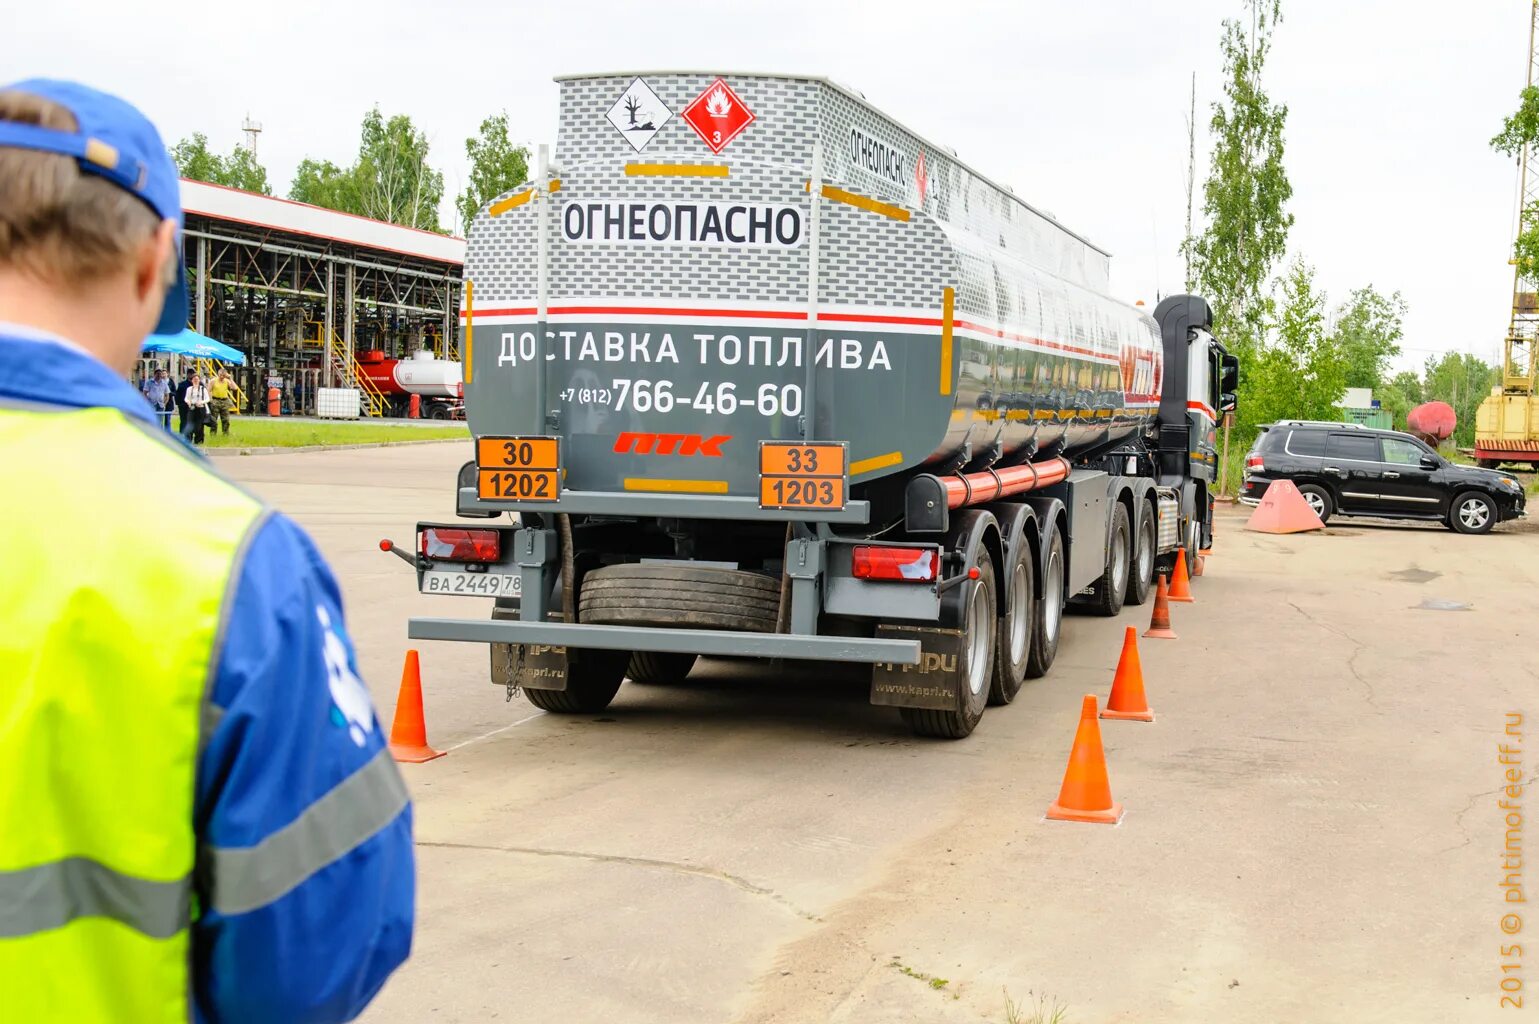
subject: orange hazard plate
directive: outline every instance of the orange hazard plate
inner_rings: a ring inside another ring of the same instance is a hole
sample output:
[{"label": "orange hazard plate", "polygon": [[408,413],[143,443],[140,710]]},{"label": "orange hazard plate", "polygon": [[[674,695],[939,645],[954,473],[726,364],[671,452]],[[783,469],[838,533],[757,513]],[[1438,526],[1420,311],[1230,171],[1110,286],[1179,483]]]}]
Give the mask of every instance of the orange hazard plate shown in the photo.
[{"label": "orange hazard plate", "polygon": [[554,437],[520,436],[487,436],[476,439],[477,466],[482,469],[556,470],[560,469],[559,456],[559,440]]},{"label": "orange hazard plate", "polygon": [[819,442],[796,444],[777,442],[760,442],[760,507],[767,509],[820,509],[839,510],[844,508],[847,500],[847,449],[844,443]]},{"label": "orange hazard plate", "polygon": [[560,476],[558,470],[509,470],[480,468],[478,472],[477,494],[480,499],[540,502],[544,501],[555,501],[559,498]]},{"label": "orange hazard plate", "polygon": [[766,509],[818,509],[839,510],[845,508],[847,481],[841,477],[764,476],[760,480],[760,507]]}]

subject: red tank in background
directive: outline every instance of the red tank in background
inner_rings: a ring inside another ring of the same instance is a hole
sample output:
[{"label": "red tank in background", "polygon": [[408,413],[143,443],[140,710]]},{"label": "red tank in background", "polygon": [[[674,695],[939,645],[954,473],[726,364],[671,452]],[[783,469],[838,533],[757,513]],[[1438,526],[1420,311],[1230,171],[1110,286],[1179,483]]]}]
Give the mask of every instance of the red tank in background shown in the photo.
[{"label": "red tank in background", "polygon": [[1452,407],[1445,402],[1435,401],[1422,404],[1412,409],[1407,415],[1407,425],[1410,432],[1420,437],[1430,445],[1436,447],[1452,435],[1457,425],[1456,413]]},{"label": "red tank in background", "polygon": [[391,415],[406,416],[411,395],[421,396],[421,416],[434,419],[449,419],[462,417],[462,366],[458,361],[441,359],[428,350],[419,351],[404,359],[389,358],[382,350],[362,350],[357,353],[357,361],[362,374],[369,379],[388,402]]}]

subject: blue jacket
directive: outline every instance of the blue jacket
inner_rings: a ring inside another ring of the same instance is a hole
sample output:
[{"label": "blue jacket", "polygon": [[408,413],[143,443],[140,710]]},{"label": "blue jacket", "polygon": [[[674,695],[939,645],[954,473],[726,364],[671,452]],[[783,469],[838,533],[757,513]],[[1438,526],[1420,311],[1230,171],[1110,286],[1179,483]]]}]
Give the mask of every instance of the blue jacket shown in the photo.
[{"label": "blue jacket", "polygon": [[[287,517],[275,513],[256,531],[227,599],[233,601],[210,695],[218,719],[198,759],[194,822],[200,847],[238,851],[253,848],[290,828],[289,835],[336,809],[327,804],[307,820],[305,813],[379,757],[389,758],[377,717],[364,729],[333,702],[328,672],[356,673],[356,658],[345,628],[338,584],[308,536]],[[341,1022],[356,1016],[409,953],[413,925],[414,885],[411,810],[405,800],[390,819],[302,877],[293,887],[262,905],[230,916],[206,908],[193,924],[193,986],[200,1022]],[[155,425],[154,411],[128,383],[90,355],[63,344],[0,326],[0,401],[118,409],[124,416]]]}]

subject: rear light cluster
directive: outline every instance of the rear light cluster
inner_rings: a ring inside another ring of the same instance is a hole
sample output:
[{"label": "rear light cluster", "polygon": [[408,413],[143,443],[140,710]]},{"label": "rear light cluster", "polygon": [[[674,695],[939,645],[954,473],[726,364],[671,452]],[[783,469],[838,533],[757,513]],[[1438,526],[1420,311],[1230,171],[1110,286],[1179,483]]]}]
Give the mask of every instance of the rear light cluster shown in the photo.
[{"label": "rear light cluster", "polygon": [[419,552],[425,558],[433,560],[473,563],[494,563],[500,561],[500,532],[496,530],[431,527],[422,530],[419,534]]},{"label": "rear light cluster", "polygon": [[1246,470],[1265,470],[1263,457],[1259,454],[1252,453],[1247,456],[1245,464]]},{"label": "rear light cluster", "polygon": [[853,576],[862,579],[914,582],[933,582],[939,578],[940,554],[937,548],[858,546],[853,549]]}]

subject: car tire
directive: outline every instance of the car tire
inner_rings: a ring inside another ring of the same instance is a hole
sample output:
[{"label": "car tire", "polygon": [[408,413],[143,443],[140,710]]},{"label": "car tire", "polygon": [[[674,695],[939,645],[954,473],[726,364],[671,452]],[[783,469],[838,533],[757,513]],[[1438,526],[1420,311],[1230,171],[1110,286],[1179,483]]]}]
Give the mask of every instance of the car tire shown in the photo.
[{"label": "car tire", "polygon": [[1298,487],[1300,493],[1318,516],[1323,524],[1327,522],[1334,513],[1335,509],[1334,501],[1329,491],[1319,485],[1311,484],[1305,484]]},{"label": "car tire", "polygon": [[1066,570],[1063,537],[1059,530],[1053,529],[1042,561],[1043,570],[1038,579],[1037,607],[1034,618],[1031,648],[1027,666],[1027,677],[1036,678],[1046,675],[1055,660],[1061,636],[1065,601],[1063,589]]},{"label": "car tire", "polygon": [[962,709],[946,711],[920,708],[900,708],[900,715],[915,735],[958,740],[971,734],[983,714],[990,696],[990,681],[994,669],[998,619],[994,571],[992,561],[986,548],[979,552],[976,564],[979,571],[979,578],[963,585],[970,588],[962,606],[963,621],[962,626],[966,639],[966,663],[959,681]]},{"label": "car tire", "polygon": [[681,682],[687,677],[697,660],[698,655],[692,653],[638,652],[631,655],[626,674],[629,681],[645,684]]},{"label": "car tire", "polygon": [[1153,509],[1145,506],[1134,534],[1134,544],[1125,600],[1126,605],[1139,606],[1146,602],[1154,586],[1154,567],[1157,543],[1155,513]]},{"label": "car tire", "polygon": [[547,712],[566,714],[596,713],[608,707],[622,683],[629,658],[629,652],[587,649],[572,652],[572,659],[568,667],[567,687],[563,690],[547,690],[525,687],[521,690],[530,704]]},{"label": "car tire", "polygon": [[1089,599],[1089,607],[1099,616],[1114,617],[1121,611],[1133,562],[1132,534],[1126,507],[1118,501],[1113,508],[1106,563],[1102,575],[1093,585],[1093,592]]},{"label": "car tire", "polygon": [[1465,534],[1483,534],[1489,532],[1497,522],[1498,514],[1494,503],[1489,496],[1477,491],[1467,491],[1457,494],[1450,504],[1448,524],[1454,531]]}]

